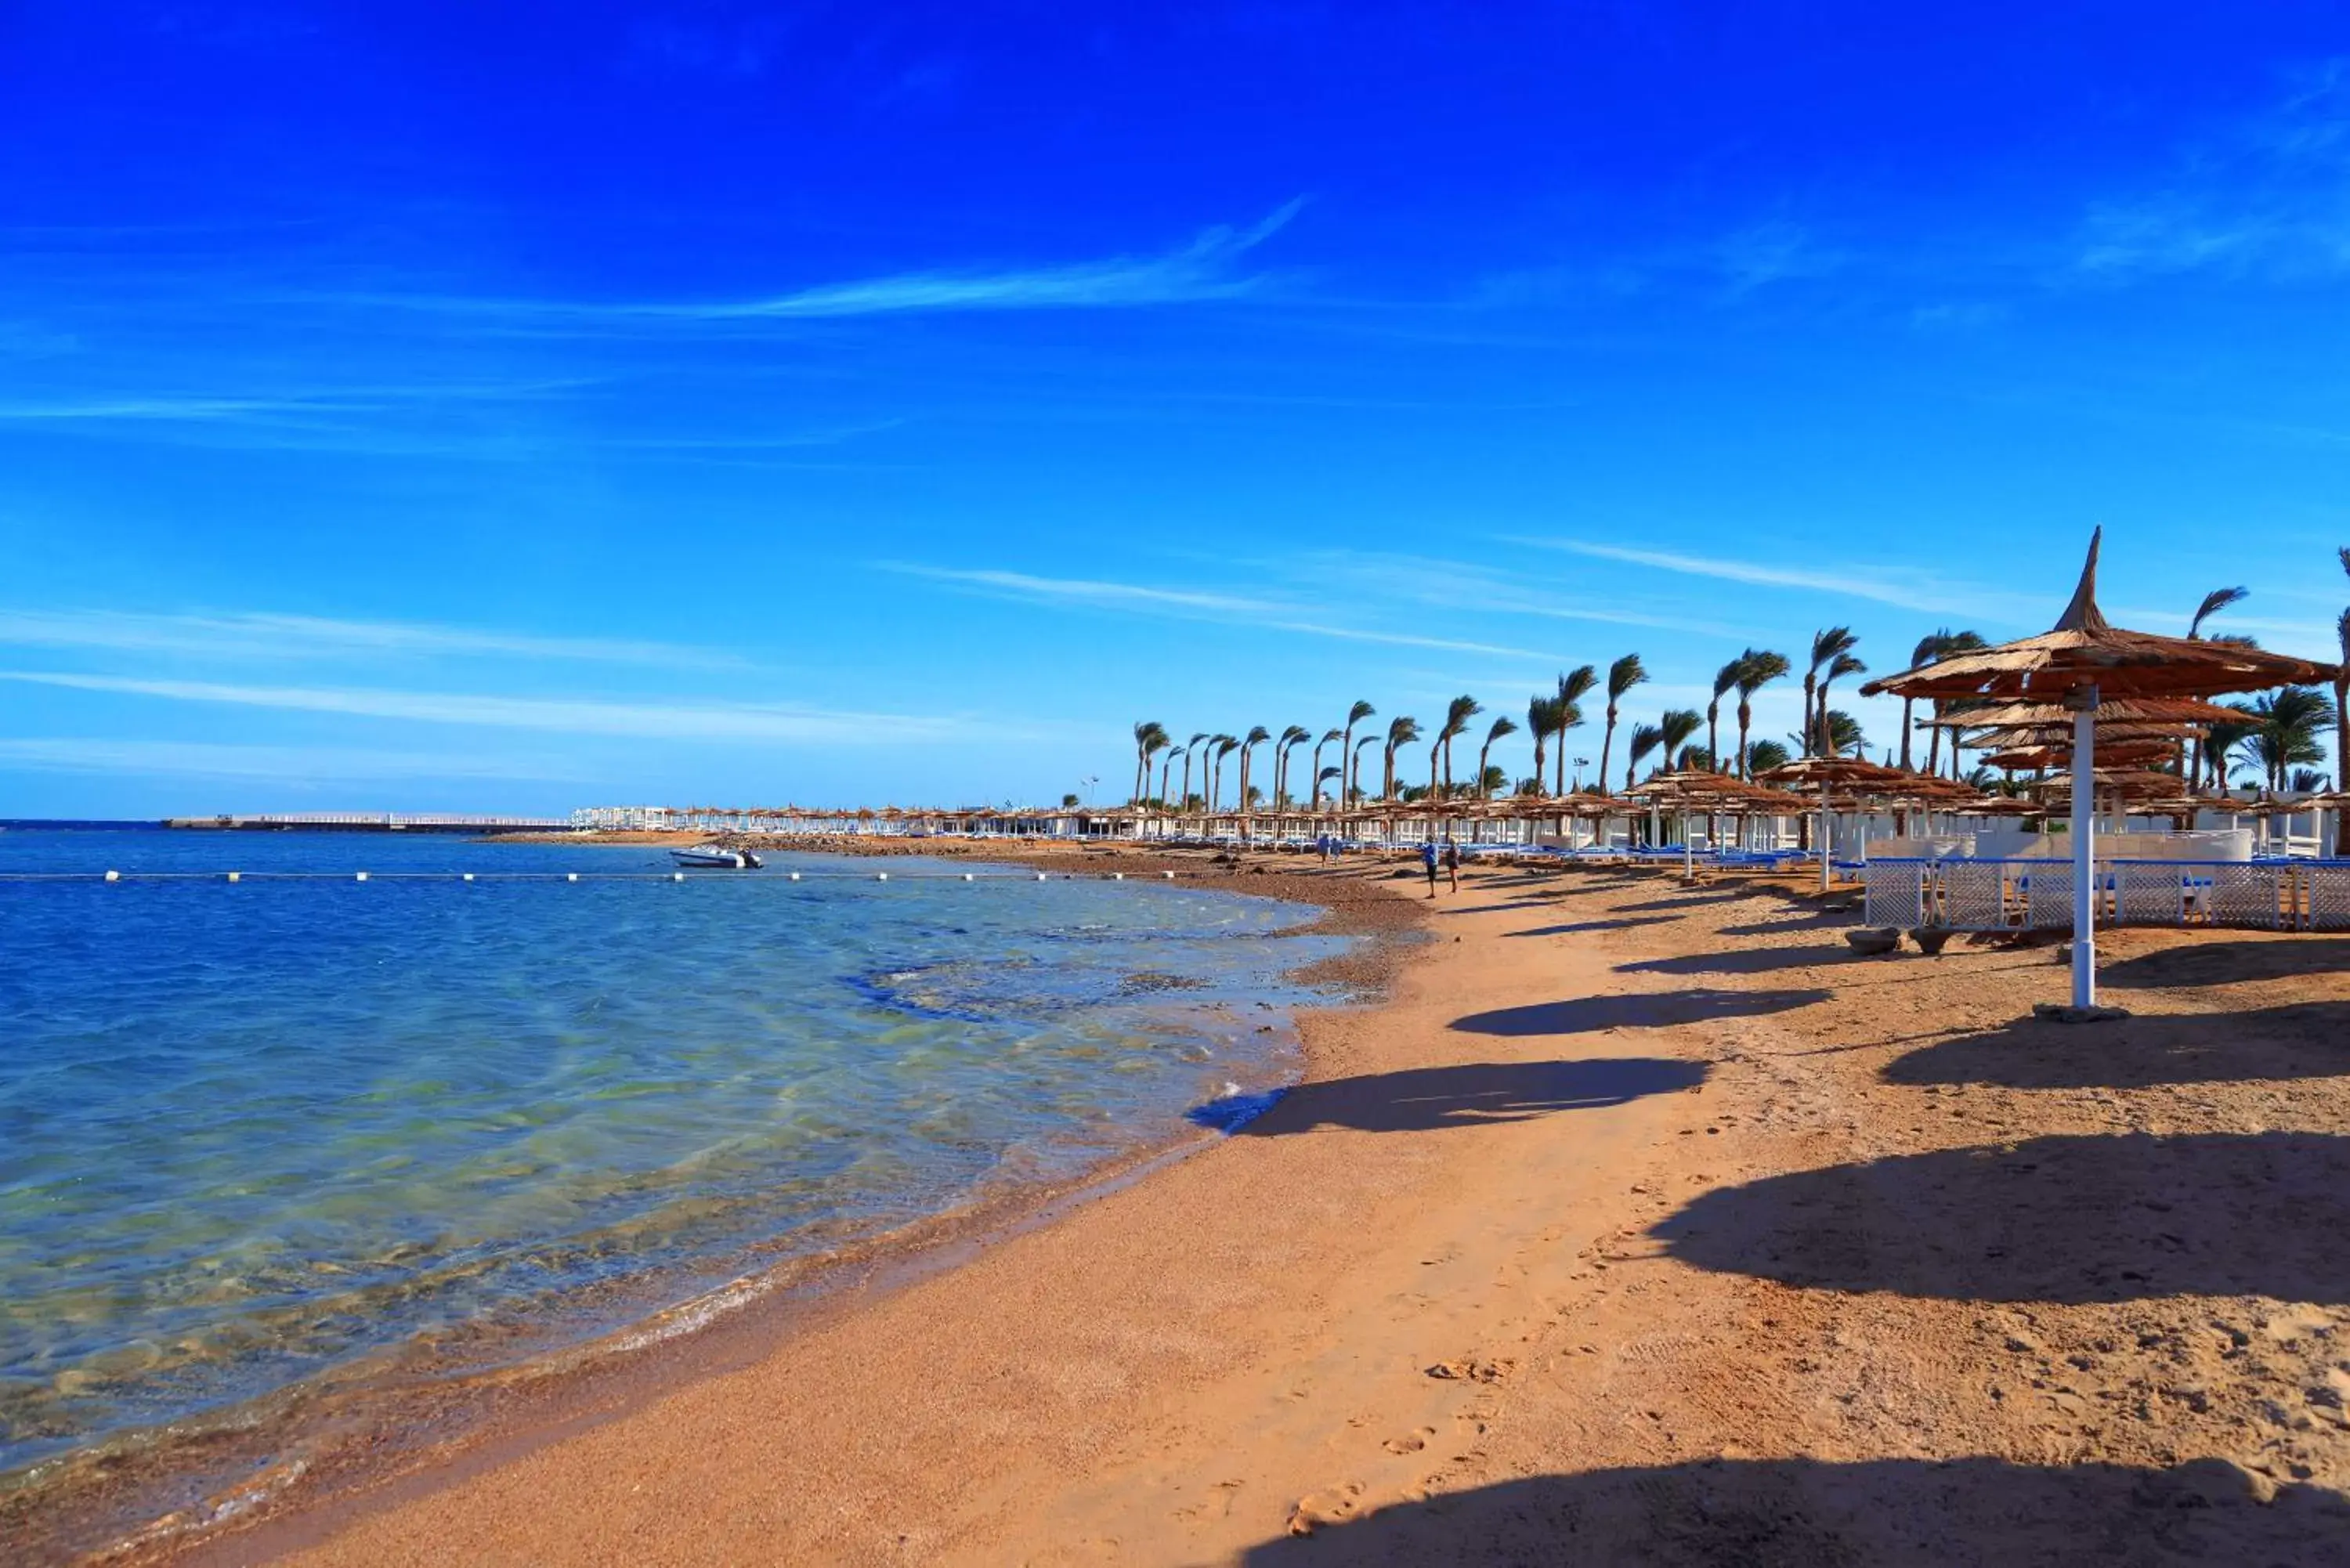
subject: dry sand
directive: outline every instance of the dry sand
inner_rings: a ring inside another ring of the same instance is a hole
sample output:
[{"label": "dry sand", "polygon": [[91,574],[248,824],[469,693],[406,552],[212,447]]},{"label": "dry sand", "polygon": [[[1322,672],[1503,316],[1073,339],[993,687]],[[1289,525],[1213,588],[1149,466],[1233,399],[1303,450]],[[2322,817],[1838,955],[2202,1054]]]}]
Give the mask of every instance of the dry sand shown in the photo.
[{"label": "dry sand", "polygon": [[2084,1027],[2015,1022],[2064,984],[2047,950],[1957,946],[1941,960],[1849,958],[1837,917],[1790,888],[1684,886],[1666,877],[1490,872],[1440,904],[1386,1006],[1307,1019],[1311,1081],[1248,1130],[932,1273],[707,1364],[680,1350],[671,1377],[567,1425],[193,1548],[190,1561],[403,1563],[1747,1563],[2350,1562],[2350,939],[2175,933],[2116,936],[2106,983],[2136,1019]]}]

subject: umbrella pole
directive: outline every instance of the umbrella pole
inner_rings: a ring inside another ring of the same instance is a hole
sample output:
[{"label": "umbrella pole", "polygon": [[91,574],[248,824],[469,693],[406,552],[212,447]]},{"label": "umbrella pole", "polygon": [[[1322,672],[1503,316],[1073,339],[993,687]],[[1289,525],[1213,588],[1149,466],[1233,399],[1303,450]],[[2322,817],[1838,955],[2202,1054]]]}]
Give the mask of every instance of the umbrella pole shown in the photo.
[{"label": "umbrella pole", "polygon": [[1820,889],[1824,895],[1831,890],[1830,818],[1828,794],[1824,782],[1822,791],[1822,802],[1819,819],[1818,847],[1820,861]]},{"label": "umbrella pole", "polygon": [[2073,1005],[2078,1009],[2096,1006],[2095,959],[2094,806],[2094,697],[2090,705],[2075,712],[2074,724],[2072,813],[2071,828],[2074,862],[2073,973]]}]

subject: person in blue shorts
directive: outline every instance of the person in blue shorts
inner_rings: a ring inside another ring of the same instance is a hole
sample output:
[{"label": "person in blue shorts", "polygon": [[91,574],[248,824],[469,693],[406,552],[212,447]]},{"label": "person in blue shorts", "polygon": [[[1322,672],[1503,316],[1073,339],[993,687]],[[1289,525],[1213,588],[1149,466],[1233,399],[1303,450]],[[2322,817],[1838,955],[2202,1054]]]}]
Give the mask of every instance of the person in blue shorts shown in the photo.
[{"label": "person in blue shorts", "polygon": [[1435,840],[1431,837],[1424,842],[1421,856],[1428,884],[1428,896],[1431,900],[1437,897],[1437,886],[1440,865],[1440,852]]}]

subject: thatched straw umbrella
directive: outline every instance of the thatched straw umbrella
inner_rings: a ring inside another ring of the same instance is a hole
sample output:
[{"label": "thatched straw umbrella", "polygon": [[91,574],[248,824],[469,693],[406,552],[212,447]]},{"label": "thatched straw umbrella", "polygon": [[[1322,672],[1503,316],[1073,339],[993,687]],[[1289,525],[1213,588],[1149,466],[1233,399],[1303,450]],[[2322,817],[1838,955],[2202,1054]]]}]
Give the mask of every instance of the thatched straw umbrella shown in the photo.
[{"label": "thatched straw umbrella", "polygon": [[1817,795],[1822,892],[1831,886],[1830,819],[1837,796],[1856,807],[1866,803],[1890,806],[1950,807],[1975,800],[1977,792],[1963,784],[1934,775],[1842,756],[1813,756],[1795,760],[1758,775],[1760,781],[1781,789]]},{"label": "thatched straw umbrella", "polygon": [[[2202,698],[2331,679],[2332,667],[2230,644],[2153,635],[2113,628],[2095,605],[2095,579],[2102,530],[2093,536],[2075,595],[2050,633],[1963,654],[1866,683],[1862,694],[2060,704],[2073,717],[2072,768],[2095,777],[2095,727],[2101,706],[2121,700]],[[2074,919],[2072,1005],[2084,1011],[2095,1008],[2094,913],[2094,789],[2072,792]]]}]

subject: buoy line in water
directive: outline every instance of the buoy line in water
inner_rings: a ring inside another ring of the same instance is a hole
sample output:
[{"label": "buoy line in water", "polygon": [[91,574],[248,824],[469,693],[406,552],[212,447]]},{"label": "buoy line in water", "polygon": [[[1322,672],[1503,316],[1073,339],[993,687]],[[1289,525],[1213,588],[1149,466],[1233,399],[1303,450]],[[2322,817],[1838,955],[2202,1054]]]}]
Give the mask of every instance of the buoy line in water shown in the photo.
[{"label": "buoy line in water", "polygon": [[972,873],[810,871],[760,875],[711,867],[701,871],[557,872],[282,871],[151,871],[0,872],[0,883],[175,881],[309,881],[538,882],[732,880],[785,884],[827,880],[873,882],[910,881],[1013,882],[1066,880],[1175,880],[1199,872],[1102,873],[991,871]]}]

